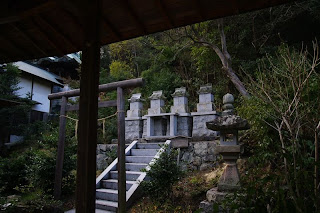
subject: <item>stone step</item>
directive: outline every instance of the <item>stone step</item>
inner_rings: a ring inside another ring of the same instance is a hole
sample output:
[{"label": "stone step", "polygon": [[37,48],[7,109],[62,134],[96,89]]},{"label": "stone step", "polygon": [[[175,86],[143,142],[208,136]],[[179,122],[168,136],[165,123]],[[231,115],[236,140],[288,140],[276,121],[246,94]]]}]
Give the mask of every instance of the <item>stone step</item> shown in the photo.
[{"label": "stone step", "polygon": [[137,148],[140,149],[159,149],[165,144],[163,143],[137,143]]},{"label": "stone step", "polygon": [[159,149],[132,149],[131,152],[131,156],[155,156],[157,154],[158,150]]},{"label": "stone step", "polygon": [[[116,212],[118,207],[118,203],[117,202],[102,200],[97,199],[96,202],[96,208],[100,210],[110,211],[112,212]],[[96,211],[97,213],[97,210]]]},{"label": "stone step", "polygon": [[126,156],[126,162],[129,163],[148,163],[146,164],[150,163],[153,158],[153,156]]},{"label": "stone step", "polygon": [[[105,180],[102,180],[102,188],[112,189],[117,190],[118,188],[118,180],[116,179],[109,179]],[[126,181],[126,190],[128,191],[135,182],[136,184],[136,181]]]},{"label": "stone step", "polygon": [[125,166],[127,171],[142,171],[140,170],[146,168],[148,164],[144,163],[126,163],[126,164]]},{"label": "stone step", "polygon": [[98,209],[97,210],[96,208],[95,213],[116,213],[114,211],[110,211]]},{"label": "stone step", "polygon": [[[126,171],[126,180],[133,181],[137,180],[137,179],[140,175],[144,173],[145,172],[135,171]],[[110,171],[110,179],[118,179],[118,171]]]},{"label": "stone step", "polygon": [[[111,211],[99,209],[95,209],[95,213],[117,213],[115,211]],[[71,209],[73,210],[66,211],[65,213],[75,213],[76,212],[75,209]]]},{"label": "stone step", "polygon": [[112,201],[118,201],[118,190],[111,189],[99,188],[101,189],[96,189],[96,199]]}]

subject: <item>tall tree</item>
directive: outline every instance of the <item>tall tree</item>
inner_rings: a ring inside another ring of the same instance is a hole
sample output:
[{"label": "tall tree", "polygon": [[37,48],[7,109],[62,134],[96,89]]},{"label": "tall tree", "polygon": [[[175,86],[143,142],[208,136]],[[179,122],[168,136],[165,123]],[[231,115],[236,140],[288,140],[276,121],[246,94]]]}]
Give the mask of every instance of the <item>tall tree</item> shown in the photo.
[{"label": "tall tree", "polygon": [[[245,97],[250,97],[250,96],[244,85],[236,73],[232,66],[232,60],[227,48],[226,37],[224,30],[223,19],[219,19],[217,22],[218,31],[215,32],[213,31],[210,32],[213,22],[208,22],[204,24],[200,24],[192,25],[189,27],[185,27],[185,36],[192,40],[196,44],[202,45],[211,49],[216,53],[220,60],[222,64],[222,69],[227,75],[230,80],[234,85],[241,95]],[[221,37],[220,38],[220,43],[221,47],[220,49],[218,45],[219,41],[217,41],[217,36]]]}]

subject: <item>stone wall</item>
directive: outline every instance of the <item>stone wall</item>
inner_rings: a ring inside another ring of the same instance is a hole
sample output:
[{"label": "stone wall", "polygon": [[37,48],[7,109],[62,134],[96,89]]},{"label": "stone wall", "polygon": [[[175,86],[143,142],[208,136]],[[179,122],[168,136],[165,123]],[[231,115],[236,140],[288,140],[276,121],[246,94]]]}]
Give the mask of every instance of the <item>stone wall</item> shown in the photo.
[{"label": "stone wall", "polygon": [[189,144],[188,148],[182,148],[180,152],[180,164],[183,170],[189,169],[194,170],[204,170],[209,169],[215,167],[216,157],[214,153],[215,148],[217,143],[217,141],[201,141],[197,142],[189,142]]},{"label": "stone wall", "polygon": [[96,152],[97,156],[96,162],[97,170],[102,170],[106,169],[109,164],[116,158],[117,148],[117,144],[97,144],[97,148]]}]

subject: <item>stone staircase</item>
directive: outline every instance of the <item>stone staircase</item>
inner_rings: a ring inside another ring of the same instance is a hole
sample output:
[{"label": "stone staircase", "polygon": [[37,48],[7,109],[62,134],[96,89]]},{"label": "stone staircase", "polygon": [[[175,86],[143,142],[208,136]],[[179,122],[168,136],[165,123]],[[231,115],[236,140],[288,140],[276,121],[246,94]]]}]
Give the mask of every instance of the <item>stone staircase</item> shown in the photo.
[{"label": "stone staircase", "polygon": [[[139,196],[140,187],[139,186],[142,181],[146,178],[146,173],[141,171],[143,169],[150,169],[149,165],[153,163],[159,157],[161,153],[165,151],[165,147],[170,147],[170,139],[164,143],[138,143],[137,141],[133,141],[125,150],[126,158],[126,193],[127,207],[131,205],[135,199]],[[116,212],[118,205],[118,176],[117,165],[118,159],[115,159],[108,167],[96,180],[96,212]],[[168,146],[161,146],[165,144]]]}]

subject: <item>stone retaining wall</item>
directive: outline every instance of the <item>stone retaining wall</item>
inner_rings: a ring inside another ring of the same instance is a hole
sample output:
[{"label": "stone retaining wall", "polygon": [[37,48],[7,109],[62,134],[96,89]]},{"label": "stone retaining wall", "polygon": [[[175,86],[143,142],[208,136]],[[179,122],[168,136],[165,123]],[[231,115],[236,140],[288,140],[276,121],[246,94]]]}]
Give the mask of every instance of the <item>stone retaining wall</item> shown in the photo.
[{"label": "stone retaining wall", "polygon": [[117,150],[117,144],[97,144],[97,148],[96,152],[97,156],[96,162],[97,170],[102,170],[106,169],[109,164],[113,161],[116,156]]},{"label": "stone retaining wall", "polygon": [[180,164],[183,170],[189,169],[194,170],[204,170],[209,169],[215,167],[216,157],[214,153],[215,148],[217,143],[217,141],[201,141],[197,142],[189,142],[189,144],[188,148],[181,148],[180,155]]}]

